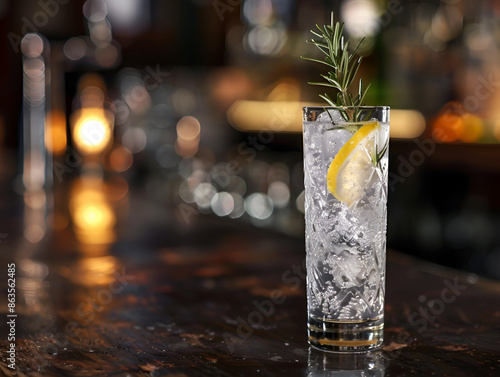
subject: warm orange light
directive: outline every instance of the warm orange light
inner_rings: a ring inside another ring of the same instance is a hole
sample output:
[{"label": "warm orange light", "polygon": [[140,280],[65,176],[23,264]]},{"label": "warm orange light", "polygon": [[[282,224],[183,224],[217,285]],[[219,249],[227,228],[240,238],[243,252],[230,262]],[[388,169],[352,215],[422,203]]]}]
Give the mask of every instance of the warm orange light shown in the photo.
[{"label": "warm orange light", "polygon": [[72,196],[70,202],[70,211],[74,226],[75,233],[78,239],[82,244],[91,245],[102,245],[111,243],[115,240],[114,226],[116,222],[116,217],[112,207],[108,202],[104,194],[105,186],[103,182],[97,179],[93,181],[90,180],[77,182],[72,192]]},{"label": "warm orange light", "polygon": [[[45,212],[43,209],[43,205],[45,202],[45,194],[42,192],[32,194],[24,197],[27,205],[24,208],[24,238],[31,243],[35,244],[39,242],[44,238],[46,231],[46,219]],[[31,205],[27,204],[31,201]]]},{"label": "warm orange light", "polygon": [[101,202],[95,203],[86,203],[76,207],[75,212],[74,221],[77,226],[83,229],[92,229],[97,228],[99,229],[112,227],[114,225],[115,221],[114,215],[108,206]]},{"label": "warm orange light", "polygon": [[75,283],[84,286],[97,286],[106,285],[112,282],[115,278],[114,273],[117,267],[117,258],[107,255],[105,256],[100,256],[84,258],[79,259],[77,264],[70,269],[63,269],[62,274]]},{"label": "warm orange light", "polygon": [[186,141],[182,139],[178,139],[175,144],[175,150],[178,155],[182,157],[188,158],[193,156],[198,152],[199,146],[197,141]]},{"label": "warm orange light", "polygon": [[54,230],[60,231],[65,229],[68,227],[69,221],[68,217],[63,213],[59,212],[55,212],[50,216],[48,218],[49,222]]},{"label": "warm orange light", "polygon": [[189,141],[194,140],[198,138],[200,134],[201,128],[200,122],[196,118],[189,116],[184,116],[178,123],[176,128],[178,137],[184,140]]},{"label": "warm orange light", "polygon": [[112,169],[117,172],[123,172],[127,170],[132,166],[133,160],[133,156],[130,150],[124,147],[120,146],[112,151],[109,157],[109,162]]},{"label": "warm orange light", "polygon": [[41,224],[30,224],[25,228],[24,233],[25,238],[31,243],[35,244],[41,241],[45,235],[45,227],[40,225]]},{"label": "warm orange light", "polygon": [[177,132],[176,150],[179,155],[183,157],[190,157],[196,154],[198,150],[201,131],[201,125],[199,121],[195,118],[190,116],[184,116],[178,123],[176,128]]},{"label": "warm orange light", "polygon": [[246,71],[240,68],[232,67],[225,67],[227,68],[220,69],[214,72],[209,79],[210,83],[209,87],[211,91],[211,96],[220,107],[225,110],[236,100],[249,97],[254,90],[254,85],[252,79]]},{"label": "warm orange light", "polygon": [[112,130],[114,119],[112,112],[99,108],[84,108],[75,112],[71,117],[73,141],[79,150],[84,153],[100,153],[108,146],[112,138]]},{"label": "warm orange light", "polygon": [[453,142],[459,140],[462,136],[464,132],[463,108],[460,104],[454,103],[447,103],[432,125],[432,133],[435,138],[443,142]]},{"label": "warm orange light", "polygon": [[82,92],[85,88],[90,87],[96,87],[102,90],[103,92],[106,91],[106,84],[102,76],[96,73],[88,73],[81,77],[78,83],[78,92]]},{"label": "warm orange light", "polygon": [[36,209],[43,209],[46,204],[46,196],[45,191],[41,190],[37,190],[39,191],[35,191],[27,192],[25,193],[24,198],[25,205],[31,208]]},{"label": "warm orange light", "polygon": [[422,113],[414,110],[403,110],[391,109],[390,130],[390,138],[411,139],[419,137],[425,130],[426,124],[425,118]]},{"label": "warm orange light", "polygon": [[500,118],[496,123],[494,129],[494,135],[497,140],[500,141]]},{"label": "warm orange light", "polygon": [[268,100],[273,101],[300,101],[300,95],[299,84],[297,80],[290,78],[284,78],[275,86],[268,96]]},{"label": "warm orange light", "polygon": [[87,86],[81,91],[80,98],[81,108],[98,108],[102,107],[105,101],[105,95],[104,91],[100,88],[96,86]]},{"label": "warm orange light", "polygon": [[229,109],[227,113],[227,117],[230,124],[238,130],[253,132],[263,130],[267,130],[277,132],[302,132],[302,107],[314,105],[310,103],[279,101],[245,101],[241,100],[235,102]]},{"label": "warm orange light", "polygon": [[67,144],[66,123],[66,117],[63,111],[51,111],[47,116],[46,125],[45,142],[47,150],[55,155],[61,155],[66,149]]},{"label": "warm orange light", "polygon": [[119,201],[126,197],[129,191],[129,187],[128,183],[126,179],[118,175],[114,175],[108,179],[106,187],[107,187],[107,195],[111,201]]},{"label": "warm orange light", "polygon": [[461,139],[464,142],[470,143],[475,142],[479,140],[483,133],[484,128],[482,119],[473,114],[467,113],[462,116],[463,126],[464,129],[462,134]]}]

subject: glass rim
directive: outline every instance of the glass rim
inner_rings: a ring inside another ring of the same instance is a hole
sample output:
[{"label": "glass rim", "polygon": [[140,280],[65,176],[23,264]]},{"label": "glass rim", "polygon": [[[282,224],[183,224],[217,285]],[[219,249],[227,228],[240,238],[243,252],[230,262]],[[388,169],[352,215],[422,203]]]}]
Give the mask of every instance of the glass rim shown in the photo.
[{"label": "glass rim", "polygon": [[308,109],[315,110],[338,110],[353,109],[372,110],[376,109],[383,110],[390,110],[390,106],[348,106],[344,107],[338,106],[306,106],[302,108],[304,112]]}]

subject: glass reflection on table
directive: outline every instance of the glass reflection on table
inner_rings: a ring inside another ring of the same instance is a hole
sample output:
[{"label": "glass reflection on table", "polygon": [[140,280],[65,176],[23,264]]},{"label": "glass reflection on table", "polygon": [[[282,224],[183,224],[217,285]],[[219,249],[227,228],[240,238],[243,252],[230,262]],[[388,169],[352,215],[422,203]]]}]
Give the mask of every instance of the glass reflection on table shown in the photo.
[{"label": "glass reflection on table", "polygon": [[310,347],[308,357],[308,377],[382,377],[385,375],[386,361],[382,356],[380,351],[364,353],[347,353],[345,354],[320,351]]}]

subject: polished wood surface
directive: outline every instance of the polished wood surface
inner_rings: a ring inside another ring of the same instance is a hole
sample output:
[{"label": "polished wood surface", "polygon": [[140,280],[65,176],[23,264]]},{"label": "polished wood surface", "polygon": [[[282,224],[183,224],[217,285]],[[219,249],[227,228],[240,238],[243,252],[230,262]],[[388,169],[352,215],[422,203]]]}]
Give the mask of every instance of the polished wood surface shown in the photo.
[{"label": "polished wood surface", "polygon": [[[189,224],[180,221],[176,209],[148,201],[138,194],[130,197],[127,213],[118,223],[116,241],[107,248],[81,247],[70,228],[49,233],[43,241],[31,247],[12,232],[2,245],[2,303],[6,302],[6,264],[14,261],[17,266],[17,283],[16,364],[18,376],[406,376],[495,376],[500,374],[500,283],[486,280],[473,275],[429,264],[392,251],[388,252],[385,329],[385,341],[382,350],[362,355],[338,355],[313,350],[307,345],[304,252],[304,240],[255,227],[242,220],[225,221],[206,215],[193,216]],[[3,208],[5,229],[13,228],[21,212],[14,203]],[[0,372],[7,376],[15,376],[2,352]],[[7,328],[2,318],[0,345],[3,352],[7,346]],[[2,317],[6,318],[7,306],[2,304]]]}]

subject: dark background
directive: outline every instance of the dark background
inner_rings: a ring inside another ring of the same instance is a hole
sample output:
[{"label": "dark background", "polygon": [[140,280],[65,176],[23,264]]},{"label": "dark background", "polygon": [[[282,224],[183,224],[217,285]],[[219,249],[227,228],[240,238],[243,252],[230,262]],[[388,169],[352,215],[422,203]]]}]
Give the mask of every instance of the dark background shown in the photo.
[{"label": "dark background", "polygon": [[[500,279],[500,163],[500,109],[498,36],[500,32],[500,3],[493,1],[366,1],[364,7],[378,7],[375,31],[368,39],[361,75],[373,84],[366,103],[390,105],[392,109],[418,110],[426,118],[426,129],[418,138],[392,139],[390,149],[390,180],[388,234],[388,246],[445,265],[464,269]],[[228,124],[225,111],[238,99],[265,101],[281,83],[287,85],[279,94],[283,100],[316,102],[321,89],[308,86],[307,81],[315,81],[322,68],[299,59],[299,55],[315,53],[303,41],[310,37],[308,30],[316,23],[327,24],[330,9],[344,17],[349,1],[307,1],[151,0],[136,3],[146,15],[123,27],[108,13],[114,43],[119,47],[119,56],[107,67],[91,59],[80,62],[65,61],[54,68],[53,76],[59,71],[64,78],[62,107],[68,117],[75,107],[78,80],[87,72],[98,72],[106,84],[109,105],[120,98],[120,78],[126,68],[134,68],[144,77],[151,69],[169,73],[159,85],[165,89],[166,102],[178,89],[186,89],[195,102],[181,111],[156,114],[164,124],[156,130],[150,121],[156,113],[128,120],[146,130],[148,144],[144,150],[135,154],[133,166],[124,174],[131,184],[145,189],[148,194],[161,196],[161,200],[179,206],[184,201],[178,187],[186,177],[181,170],[193,162],[192,158],[177,159],[165,164],[158,161],[158,151],[162,145],[173,144],[175,123],[184,115],[194,115],[204,124],[196,161],[205,161],[205,171],[213,174],[213,167],[236,158],[238,146],[260,135],[237,131]],[[46,36],[54,52],[74,36],[89,36],[89,23],[82,11],[85,1],[0,1],[1,58],[0,67],[0,134],[4,153],[3,163],[9,166],[11,180],[21,170],[17,163],[21,154],[22,76],[22,55],[17,48],[24,31],[35,31]],[[271,228],[300,237],[303,232],[303,218],[294,204],[302,189],[300,133],[284,133],[254,147],[256,156],[239,174],[247,184],[246,199],[253,193],[266,192],[275,175],[285,171],[290,198],[285,208],[276,207],[270,218],[260,220],[245,214],[229,221],[246,221],[254,225]],[[449,110],[458,117],[472,113],[477,121],[448,124],[439,118]],[[414,140],[431,142],[433,150],[404,170],[421,149]],[[197,216],[215,216],[209,208],[193,205]],[[488,90],[477,89],[485,79],[491,84]],[[443,130],[441,140],[436,140],[436,129]],[[152,96],[154,103],[158,104],[165,99]]]}]

